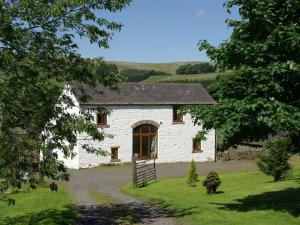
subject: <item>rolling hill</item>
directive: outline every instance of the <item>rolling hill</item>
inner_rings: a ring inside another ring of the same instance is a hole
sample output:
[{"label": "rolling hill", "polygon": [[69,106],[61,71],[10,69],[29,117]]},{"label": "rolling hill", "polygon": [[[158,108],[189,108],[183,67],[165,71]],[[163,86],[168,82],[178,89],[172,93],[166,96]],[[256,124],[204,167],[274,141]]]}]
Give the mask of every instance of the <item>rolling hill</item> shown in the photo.
[{"label": "rolling hill", "polygon": [[187,64],[191,64],[202,63],[199,61],[200,62],[193,61],[195,62],[181,62],[161,63],[143,63],[116,61],[108,61],[111,63],[116,64],[119,70],[120,71],[126,69],[131,69],[148,70],[152,70],[161,71],[173,74],[176,74],[176,70],[177,70],[179,66]]}]

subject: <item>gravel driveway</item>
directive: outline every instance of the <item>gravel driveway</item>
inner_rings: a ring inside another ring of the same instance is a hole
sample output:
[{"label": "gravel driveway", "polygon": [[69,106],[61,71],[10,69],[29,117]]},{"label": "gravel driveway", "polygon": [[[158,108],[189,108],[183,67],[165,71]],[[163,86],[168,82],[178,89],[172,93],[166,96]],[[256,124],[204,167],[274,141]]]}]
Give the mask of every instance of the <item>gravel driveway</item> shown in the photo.
[{"label": "gravel driveway", "polygon": [[[175,224],[174,219],[164,211],[146,203],[123,194],[119,192],[120,186],[131,183],[131,169],[130,165],[122,165],[124,166],[106,167],[100,167],[88,169],[71,170],[71,179],[69,183],[70,192],[75,197],[79,210],[79,218],[77,223],[78,225],[107,224],[125,224],[122,219],[131,213],[135,219],[132,223],[141,224],[151,224],[168,225]],[[246,161],[230,161],[228,162],[213,162],[197,163],[198,174],[203,175],[211,171],[221,172],[250,171],[258,170],[255,163]],[[157,173],[158,179],[183,177],[187,176],[189,165],[188,163],[171,163],[167,164],[157,164]],[[113,205],[101,204],[91,195],[91,191],[98,191],[114,199],[118,203]]]}]

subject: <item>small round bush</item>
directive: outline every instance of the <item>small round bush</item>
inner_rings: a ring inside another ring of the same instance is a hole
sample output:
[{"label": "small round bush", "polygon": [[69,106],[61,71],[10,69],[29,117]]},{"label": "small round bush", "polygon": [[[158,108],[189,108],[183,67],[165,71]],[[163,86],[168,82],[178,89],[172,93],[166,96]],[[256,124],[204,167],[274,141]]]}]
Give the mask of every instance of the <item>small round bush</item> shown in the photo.
[{"label": "small round bush", "polygon": [[203,186],[206,187],[207,193],[207,194],[211,194],[216,193],[217,188],[218,188],[221,183],[221,181],[217,173],[215,172],[212,172],[208,173],[207,177],[203,182]]}]

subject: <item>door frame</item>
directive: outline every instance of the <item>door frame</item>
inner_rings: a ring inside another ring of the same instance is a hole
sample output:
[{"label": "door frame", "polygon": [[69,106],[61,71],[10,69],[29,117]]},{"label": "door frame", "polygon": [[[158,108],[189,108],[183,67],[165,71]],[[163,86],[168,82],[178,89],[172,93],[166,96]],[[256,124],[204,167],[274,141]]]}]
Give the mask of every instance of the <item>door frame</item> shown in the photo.
[{"label": "door frame", "polygon": [[[132,154],[133,156],[135,151],[134,146],[134,140],[137,136],[139,139],[139,158],[136,160],[150,160],[151,158],[151,136],[154,136],[155,140],[155,148],[156,154],[155,159],[159,158],[158,157],[158,127],[154,125],[149,123],[145,123],[143,124],[139,123],[139,125],[132,128]],[[143,153],[142,144],[143,143],[142,141],[143,137],[147,137],[147,141],[148,145],[147,147],[148,153],[146,158],[144,157],[143,156],[142,151]],[[141,128],[139,133],[134,133],[134,130],[139,127],[143,126],[144,125],[149,125],[149,132],[147,133],[142,133]],[[153,133],[150,132],[150,126],[155,127],[155,132]]]}]

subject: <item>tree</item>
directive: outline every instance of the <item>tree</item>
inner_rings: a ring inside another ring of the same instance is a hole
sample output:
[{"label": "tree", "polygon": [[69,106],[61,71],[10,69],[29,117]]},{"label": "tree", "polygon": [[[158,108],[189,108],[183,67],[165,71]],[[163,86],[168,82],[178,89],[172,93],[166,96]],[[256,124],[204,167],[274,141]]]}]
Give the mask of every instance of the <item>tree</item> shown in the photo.
[{"label": "tree", "polygon": [[194,160],[192,160],[190,164],[190,168],[188,177],[187,182],[189,186],[196,186],[196,182],[198,181],[198,177],[196,169],[196,165]]},{"label": "tree", "polygon": [[190,64],[182,65],[176,70],[176,74],[197,74],[210,73],[215,72],[215,67],[208,63],[199,63],[195,64]]},{"label": "tree", "polygon": [[233,30],[231,37],[217,47],[212,46],[206,41],[200,41],[198,49],[206,51],[208,56],[215,62],[217,67],[223,70],[228,69],[234,71],[229,75],[218,79],[213,86],[212,94],[219,103],[211,106],[192,107],[188,109],[197,123],[203,123],[203,127],[208,130],[215,127],[224,140],[224,145],[228,146],[243,140],[254,140],[267,138],[268,134],[284,131],[296,134],[300,134],[300,16],[300,0],[228,0],[225,4],[229,12],[234,8],[239,9],[240,19],[235,20],[227,19],[227,23]]},{"label": "tree", "polygon": [[171,75],[171,74],[161,71],[149,70],[131,69],[125,69],[120,72],[120,74],[123,76],[127,78],[127,82],[137,82],[145,80],[151,76],[166,75]]},{"label": "tree", "polygon": [[[74,106],[72,101],[65,92],[62,92],[64,86],[69,82],[75,81],[94,86],[102,84],[116,90],[120,77],[113,72],[106,74],[101,73],[103,68],[93,60],[83,59],[77,50],[76,36],[86,38],[92,43],[97,43],[99,47],[107,48],[109,40],[112,36],[112,31],[120,31],[121,25],[103,18],[99,17],[99,10],[105,10],[112,12],[123,9],[131,0],[80,0],[72,1],[64,0],[56,1],[22,0],[10,1],[1,0],[0,5],[0,183],[2,191],[10,187],[19,188],[24,177],[29,176],[38,170],[43,175],[55,180],[57,179],[68,180],[69,176],[63,162],[58,160],[57,151],[62,151],[65,157],[74,156],[73,149],[76,143],[76,137],[78,133],[84,133],[94,140],[102,141],[107,135],[97,129],[95,125],[90,120],[90,114],[76,115],[67,110]],[[91,153],[102,154],[108,154],[106,152],[88,145],[82,147]],[[88,99],[87,95],[83,91],[81,100]]]},{"label": "tree", "polygon": [[273,176],[275,182],[285,177],[286,174],[290,169],[291,168],[288,162],[291,156],[290,152],[291,148],[291,143],[290,139],[282,137],[277,140],[273,141],[267,141],[266,146],[267,152],[261,156],[257,163],[258,166],[261,171],[266,174],[269,175]]}]

